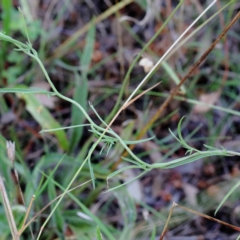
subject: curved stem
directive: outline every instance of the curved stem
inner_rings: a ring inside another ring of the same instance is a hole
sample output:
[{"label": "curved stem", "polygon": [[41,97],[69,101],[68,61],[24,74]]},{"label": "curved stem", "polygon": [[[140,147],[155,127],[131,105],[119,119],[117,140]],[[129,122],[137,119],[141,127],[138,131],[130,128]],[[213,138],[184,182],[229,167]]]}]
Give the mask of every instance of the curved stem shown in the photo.
[{"label": "curved stem", "polygon": [[[150,165],[144,162],[135,155],[134,154],[121,138],[118,134],[117,134],[111,129],[104,129],[95,124],[89,116],[82,106],[75,101],[65,96],[58,92],[58,91],[53,84],[44,66],[41,61],[38,57],[37,53],[33,48],[32,50],[34,54],[35,55],[29,54],[29,55],[33,57],[38,63],[44,74],[47,80],[55,94],[62,99],[67,101],[73,104],[78,107],[85,116],[87,119],[94,127],[95,128],[100,130],[103,131],[103,132],[96,142],[95,141],[93,150],[101,140],[104,135],[106,132],[114,136],[121,144],[130,155],[131,156],[138,162],[146,166],[148,166]],[[93,151],[89,151],[88,157],[90,158]]]},{"label": "curved stem", "polygon": [[88,115],[87,113],[82,106],[75,101],[65,96],[58,92],[58,91],[53,84],[46,70],[41,61],[38,57],[39,56],[36,56],[33,58],[37,61],[45,76],[52,89],[56,94],[56,95],[62,99],[67,101],[73,104],[77,107],[79,108],[86,118],[90,123],[95,125],[95,124],[92,120]]}]

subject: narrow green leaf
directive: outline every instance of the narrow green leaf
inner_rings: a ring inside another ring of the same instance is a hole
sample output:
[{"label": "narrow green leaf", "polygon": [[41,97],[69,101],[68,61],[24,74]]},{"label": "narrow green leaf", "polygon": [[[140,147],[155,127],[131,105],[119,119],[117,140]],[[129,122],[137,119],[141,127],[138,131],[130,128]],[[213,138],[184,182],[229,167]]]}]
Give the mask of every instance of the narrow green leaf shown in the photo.
[{"label": "narrow green leaf", "polygon": [[89,170],[90,170],[90,174],[92,181],[93,189],[95,189],[95,181],[94,172],[92,167],[90,157],[88,160]]},{"label": "narrow green leaf", "polygon": [[[135,125],[135,121],[133,120],[129,120],[125,122],[124,122],[122,127],[123,127],[120,134],[121,139],[125,139],[124,142],[127,141],[132,138],[133,134],[133,132]],[[111,157],[115,157],[113,158],[117,160],[117,158],[121,157],[122,151],[123,153],[124,148],[120,142],[118,141],[114,146],[114,156]]]},{"label": "narrow green leaf", "polygon": [[108,175],[107,180],[107,181],[111,178],[121,173],[121,172],[125,172],[123,171],[130,169],[134,169],[138,168],[138,170],[140,166],[138,165],[139,166],[133,165],[129,165],[131,166],[127,166],[120,168],[122,169],[117,170],[112,173]]},{"label": "narrow green leaf", "polygon": [[169,130],[170,134],[181,144],[181,140],[178,138],[176,136],[171,130],[170,128]]},{"label": "narrow green leaf", "polygon": [[[90,65],[94,47],[95,37],[95,27],[93,24],[91,28],[90,28],[86,37],[86,44],[80,60],[82,72],[81,76],[80,77],[77,71],[75,71],[75,76],[77,79],[76,83],[76,87],[74,93],[73,99],[77,102],[85,109],[87,108],[88,84],[87,86],[88,79],[87,76],[88,70]],[[70,148],[69,150],[70,152],[74,150],[82,136],[83,129],[79,128],[72,130],[72,133],[70,141]],[[85,119],[84,115],[82,114],[76,106],[72,106],[72,119],[71,124],[74,125],[78,125],[83,123]]]},{"label": "narrow green leaf", "polygon": [[62,156],[62,157],[54,168],[51,172],[49,176],[48,177],[47,181],[44,182],[44,183],[39,190],[37,190],[35,194],[35,198],[37,198],[44,190],[47,186],[49,181],[52,179],[54,174],[64,159],[66,155],[66,154]]},{"label": "narrow green leaf", "polygon": [[107,126],[107,125],[97,112],[92,104],[90,102],[90,106],[96,115],[102,123],[103,125]]},{"label": "narrow green leaf", "polygon": [[[177,86],[180,82],[180,80],[178,76],[171,66],[165,61],[163,61],[162,64],[162,66],[173,80]],[[183,84],[180,88],[183,93],[186,93],[186,89],[184,85]]]},{"label": "narrow green leaf", "polygon": [[181,134],[181,128],[182,122],[185,117],[184,115],[180,120],[178,124],[178,130],[177,130],[179,138],[181,141],[181,142],[185,142]]},{"label": "narrow green leaf", "polygon": [[153,167],[157,167],[157,166],[164,169],[171,168],[172,168],[183,165],[188,163],[193,162],[200,159],[213,156],[231,156],[231,155],[224,151],[220,150],[216,151],[212,151],[202,152],[197,152],[189,156],[185,157],[165,163],[162,163],[152,164],[156,166]]},{"label": "narrow green leaf", "polygon": [[154,226],[151,236],[151,240],[155,240],[156,238],[156,227]]},{"label": "narrow green leaf", "polygon": [[103,240],[101,232],[99,227],[98,225],[96,229],[97,233],[97,240]]},{"label": "narrow green leaf", "polygon": [[127,158],[123,157],[121,158],[128,162],[133,163],[135,165],[137,165],[141,168],[142,167],[140,163],[134,160]]},{"label": "narrow green leaf", "polygon": [[210,150],[215,150],[213,151],[218,150],[220,149],[210,146],[209,146],[205,144],[202,145],[204,146]]},{"label": "narrow green leaf", "polygon": [[[64,235],[63,236],[64,230],[64,219],[62,213],[61,215],[61,211],[60,206],[57,208],[56,208],[52,216],[52,221],[54,224],[54,228],[56,229],[59,236],[59,237],[63,239]],[[48,195],[50,200],[52,200],[56,198],[57,196],[56,189],[54,184],[53,181],[48,181]],[[51,206],[52,212],[55,204],[54,205],[54,202]],[[47,179],[50,180],[50,179],[51,178]]]},{"label": "narrow green leaf", "polygon": [[113,191],[126,185],[134,181],[142,176],[148,172],[147,170],[143,172],[137,176],[130,180],[122,184],[112,188],[108,189],[107,192]]},{"label": "narrow green leaf", "polygon": [[128,141],[122,140],[127,144],[137,144],[149,141],[155,138],[155,136],[152,137],[144,139],[137,140],[135,141]]},{"label": "narrow green leaf", "polygon": [[2,0],[2,15],[3,25],[3,29],[6,34],[9,34],[10,30],[11,18],[12,2],[12,0]]},{"label": "narrow green leaf", "polygon": [[[73,99],[77,102],[85,109],[87,108],[87,97],[88,93],[87,84],[87,79],[85,76],[84,80],[82,77],[82,81],[80,85],[80,83],[77,83],[74,94]],[[72,105],[72,112],[71,125],[80,125],[84,123],[85,117],[78,108],[74,105]],[[72,133],[70,139],[70,146],[69,151],[72,152],[77,145],[79,141],[81,138],[83,130],[82,128],[75,128],[77,129],[72,129]],[[80,78],[80,77],[76,72],[75,76],[78,78]]]},{"label": "narrow green leaf", "polygon": [[187,149],[189,149],[191,151],[196,149],[191,148],[188,144],[187,146],[187,144],[182,136],[181,132],[181,128],[182,122],[185,117],[185,116],[181,118],[178,124],[178,128],[177,132],[178,130],[178,135],[180,142],[183,146],[184,147]]},{"label": "narrow green leaf", "polygon": [[81,56],[81,69],[83,69],[83,72],[88,72],[91,61],[94,48],[95,38],[95,26],[93,23],[89,30],[86,37],[86,44],[83,52]]},{"label": "narrow green leaf", "polygon": [[88,126],[90,126],[90,124],[80,124],[82,125],[78,125],[66,127],[57,128],[53,129],[42,130],[38,133],[51,132],[56,131],[69,129],[81,127]]},{"label": "narrow green leaf", "polygon": [[55,93],[43,90],[44,89],[36,88],[1,88],[0,91],[0,93],[11,93],[28,94],[45,94],[50,96],[54,96],[55,94]]},{"label": "narrow green leaf", "polygon": [[236,183],[230,190],[223,199],[220,203],[215,211],[214,215],[216,215],[218,211],[221,207],[223,204],[229,197],[240,185],[240,181]]},{"label": "narrow green leaf", "polygon": [[117,200],[120,207],[121,213],[123,218],[123,222],[124,226],[121,232],[121,236],[120,236],[119,240],[132,239],[131,236],[132,230],[134,229],[137,217],[136,208],[134,201],[134,200],[129,194],[125,188],[122,188],[121,190],[113,192]]}]

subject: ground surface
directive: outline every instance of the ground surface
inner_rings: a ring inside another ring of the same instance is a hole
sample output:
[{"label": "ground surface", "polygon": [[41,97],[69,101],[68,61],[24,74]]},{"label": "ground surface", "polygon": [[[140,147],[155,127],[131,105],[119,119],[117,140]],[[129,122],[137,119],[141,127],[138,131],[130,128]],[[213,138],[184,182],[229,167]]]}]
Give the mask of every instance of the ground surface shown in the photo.
[{"label": "ground surface", "polygon": [[[45,1],[23,4],[14,0],[12,6],[2,5],[2,30],[19,41],[26,42],[24,25],[16,8],[19,4],[25,16],[31,41],[57,90],[64,95],[73,99],[83,106],[92,120],[100,127],[101,121],[97,114],[108,123],[117,112],[112,112],[116,103],[118,110],[146,75],[148,70],[136,63],[126,81],[124,79],[134,59],[159,30],[176,7],[177,1],[139,1],[128,3],[124,8],[113,1]],[[170,134],[169,129],[176,135],[179,121],[184,117],[181,127],[182,137],[191,147],[201,151],[206,150],[205,145],[240,152],[239,143],[240,121],[239,108],[239,81],[240,21],[236,23],[202,63],[186,81],[181,89],[159,115],[151,122],[165,100],[176,86],[176,82],[185,76],[192,64],[196,62],[236,14],[240,7],[236,0],[224,10],[217,13],[227,1],[218,1],[186,35],[185,39],[217,12],[216,17],[201,28],[183,45],[179,44],[165,60],[138,93],[160,82],[162,83],[139,98],[121,112],[112,125],[112,129],[126,141],[133,141],[147,129],[142,138],[155,137],[149,141],[138,144],[133,148],[133,153],[147,164],[166,162],[184,157],[187,150]],[[129,157],[118,142],[107,153],[107,147],[101,152],[105,143],[101,142],[94,150],[91,159],[96,185],[94,190],[91,181],[72,192],[73,196],[66,196],[44,228],[41,239],[96,239],[97,225],[104,239],[159,239],[173,202],[224,221],[235,226],[239,226],[239,191],[235,190],[215,217],[214,211],[227,193],[238,181],[239,173],[239,156],[220,156],[206,157],[192,163],[168,169],[155,168],[133,183],[112,192],[106,193],[107,186],[106,179],[111,173],[128,165],[121,156]],[[1,97],[1,153],[3,161],[2,174],[5,180],[12,204],[15,208],[16,222],[19,227],[24,215],[21,211],[22,200],[16,186],[10,165],[5,155],[5,139],[15,141],[17,151],[15,164],[20,176],[20,182],[27,206],[32,195],[37,195],[32,211],[31,217],[66,188],[97,138],[90,130],[89,126],[58,131],[60,133],[38,133],[43,129],[48,129],[88,123],[83,114],[68,102],[56,97],[41,95],[22,95],[9,92]],[[37,63],[27,56],[13,50],[13,45],[1,41],[1,87],[36,87],[50,91],[50,87]],[[165,238],[173,240],[188,239],[236,239],[238,235],[232,228],[196,215],[180,208],[175,207]],[[208,5],[205,1],[184,1],[179,9],[141,56],[155,64],[183,32]],[[113,177],[110,182],[110,188],[124,183],[142,173],[142,169],[130,169]],[[35,238],[53,206],[39,215],[31,227]],[[86,163],[71,187],[84,183],[90,179],[89,167]],[[0,232],[4,232],[3,239],[8,239],[9,233],[7,221],[3,219]],[[30,229],[26,229],[22,239],[30,239]],[[46,186],[39,192],[37,187],[46,182]],[[43,176],[43,172],[51,177],[55,182]],[[4,211],[1,207],[1,216],[5,219]],[[60,165],[54,170],[61,159]]]}]

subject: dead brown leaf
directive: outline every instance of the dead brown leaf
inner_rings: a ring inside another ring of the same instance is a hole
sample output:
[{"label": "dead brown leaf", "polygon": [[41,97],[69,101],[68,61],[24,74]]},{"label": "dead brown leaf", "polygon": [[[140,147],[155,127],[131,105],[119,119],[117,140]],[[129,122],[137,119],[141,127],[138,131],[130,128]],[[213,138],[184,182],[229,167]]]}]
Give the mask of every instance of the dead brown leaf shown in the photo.
[{"label": "dead brown leaf", "polygon": [[218,92],[214,92],[207,94],[201,94],[199,98],[199,101],[206,104],[201,105],[195,105],[193,109],[194,112],[197,113],[204,113],[210,110],[212,108],[208,105],[214,105],[218,100],[220,96],[220,91],[216,91]]}]

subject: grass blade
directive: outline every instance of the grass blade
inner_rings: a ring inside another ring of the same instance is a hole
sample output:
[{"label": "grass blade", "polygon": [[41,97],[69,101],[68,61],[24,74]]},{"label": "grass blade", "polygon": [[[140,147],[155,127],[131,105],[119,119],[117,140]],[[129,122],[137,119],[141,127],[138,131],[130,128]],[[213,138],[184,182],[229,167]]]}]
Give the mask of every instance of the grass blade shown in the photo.
[{"label": "grass blade", "polygon": [[45,94],[51,96],[55,95],[55,93],[43,90],[44,89],[36,88],[23,88],[19,87],[21,88],[4,88],[0,89],[0,93],[11,93],[28,94]]},{"label": "grass blade", "polygon": [[230,190],[222,200],[215,211],[214,215],[216,215],[218,211],[221,207],[223,204],[229,197],[240,185],[240,181],[238,181]]},{"label": "grass blade", "polygon": [[103,240],[101,232],[99,227],[98,225],[96,231],[97,229],[97,240]]},{"label": "grass blade", "polygon": [[[81,78],[77,72],[75,72],[75,77],[77,78],[76,87],[73,98],[76,102],[78,102],[85,110],[87,107],[88,85],[87,84],[88,80],[87,75],[91,61],[92,56],[94,48],[95,38],[95,27],[93,24],[91,28],[90,28],[86,37],[86,44],[83,52],[81,56],[81,67],[82,71]],[[77,128],[72,131],[72,133],[70,141],[70,147],[69,151],[72,152],[77,145],[82,135],[83,129],[81,128]],[[85,118],[84,116],[74,104],[72,107],[72,120],[71,124],[74,125],[83,124]]]}]

